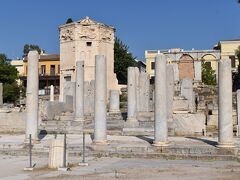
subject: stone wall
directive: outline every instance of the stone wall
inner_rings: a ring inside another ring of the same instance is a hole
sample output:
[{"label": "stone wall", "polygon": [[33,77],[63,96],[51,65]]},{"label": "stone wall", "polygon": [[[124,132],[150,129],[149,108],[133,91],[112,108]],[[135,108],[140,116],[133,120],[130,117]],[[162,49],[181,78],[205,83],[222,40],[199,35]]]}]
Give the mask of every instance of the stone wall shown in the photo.
[{"label": "stone wall", "polygon": [[0,112],[0,133],[24,133],[25,131],[25,127],[26,113],[24,112]]}]

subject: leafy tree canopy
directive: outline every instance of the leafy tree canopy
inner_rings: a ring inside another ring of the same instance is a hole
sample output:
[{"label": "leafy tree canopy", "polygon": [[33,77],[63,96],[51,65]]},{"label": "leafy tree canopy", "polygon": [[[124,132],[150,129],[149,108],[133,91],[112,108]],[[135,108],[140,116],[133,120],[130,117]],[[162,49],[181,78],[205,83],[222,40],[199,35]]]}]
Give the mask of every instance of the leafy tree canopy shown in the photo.
[{"label": "leafy tree canopy", "polygon": [[39,54],[40,54],[42,50],[41,49],[38,45],[30,44],[25,44],[23,50],[23,52],[24,56],[28,56],[26,55],[30,52],[29,51],[33,50],[37,50]]},{"label": "leafy tree canopy", "polygon": [[135,66],[137,66],[137,62],[135,61],[135,57],[133,57],[132,53],[129,52],[129,47],[122,42],[119,38],[117,38],[115,39],[114,50],[114,72],[116,73],[119,83],[126,83],[127,81],[127,71],[128,67]]},{"label": "leafy tree canopy", "polygon": [[210,64],[209,64],[210,62],[203,61],[202,64],[202,82],[207,85],[216,85],[216,77],[215,72],[212,68]]},{"label": "leafy tree canopy", "polygon": [[235,90],[240,89],[240,45],[237,50],[236,49],[235,53],[238,59],[239,64],[237,69],[237,73],[233,74],[233,91],[237,91]]},{"label": "leafy tree canopy", "polygon": [[72,23],[73,22],[72,18],[68,18],[66,22],[66,24]]},{"label": "leafy tree canopy", "polygon": [[3,101],[6,102],[15,102],[19,97],[19,87],[16,81],[18,78],[18,72],[16,68],[10,64],[7,60],[7,56],[4,54],[0,53],[0,82],[3,83]]}]

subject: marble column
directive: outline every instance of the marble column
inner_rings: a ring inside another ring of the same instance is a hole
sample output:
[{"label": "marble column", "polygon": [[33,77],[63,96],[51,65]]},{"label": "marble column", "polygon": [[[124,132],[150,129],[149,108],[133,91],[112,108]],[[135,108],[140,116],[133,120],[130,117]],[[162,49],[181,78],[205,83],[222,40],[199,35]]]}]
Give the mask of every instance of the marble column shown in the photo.
[{"label": "marble column", "polygon": [[53,102],[54,100],[54,86],[52,84],[50,87],[50,101]]},{"label": "marble column", "polygon": [[107,72],[106,65],[106,60],[104,56],[102,55],[96,55],[95,58],[95,93],[94,120],[94,143],[105,143],[107,140],[107,132],[106,117],[107,111],[106,113],[107,96],[106,91],[107,93],[107,81],[106,70]]},{"label": "marble column", "polygon": [[168,142],[168,135],[167,116],[167,90],[166,86],[167,86],[166,68],[166,64],[167,60],[166,61],[166,56],[162,54],[160,54],[156,56],[155,61],[155,98],[154,116],[155,120],[154,143],[153,145],[158,146],[166,146],[168,145],[167,140]]},{"label": "marble column", "polygon": [[195,73],[194,77],[194,81],[197,82],[201,82],[202,80],[202,65],[201,67],[202,63],[201,61],[194,61],[194,75]]},{"label": "marble column", "polygon": [[173,65],[171,64],[167,64],[166,70],[167,76],[167,118],[172,120],[173,116],[173,106],[174,90],[174,72]]},{"label": "marble column", "polygon": [[27,78],[26,105],[26,140],[28,140],[29,136],[30,133],[32,136],[33,141],[36,140],[38,140],[38,108],[39,106],[38,101],[39,81],[38,67],[39,55],[37,51],[36,50],[34,51],[30,51],[28,54],[28,63]]},{"label": "marble column", "polygon": [[136,118],[136,108],[137,104],[136,97],[137,99],[136,90],[136,71],[135,67],[128,67],[128,80],[127,84],[128,100],[128,115],[127,120],[125,124],[125,127],[135,127],[139,125],[139,124]]},{"label": "marble column", "polygon": [[233,132],[232,111],[232,81],[231,64],[231,60],[229,59],[223,59],[219,61],[218,66],[219,71],[218,74],[218,87],[219,85],[218,94],[219,109],[218,112],[219,112],[218,117],[218,131],[219,136],[218,143],[218,147],[234,147],[233,138]]},{"label": "marble column", "polygon": [[75,120],[78,121],[83,121],[84,119],[84,61],[77,61],[76,64],[76,93],[75,98],[76,96],[75,105]]},{"label": "marble column", "polygon": [[140,111],[139,110],[140,104],[139,105],[140,102],[139,100],[140,98],[139,94],[140,96],[139,90],[140,92],[139,81],[139,74],[140,76],[139,68],[138,67],[134,67],[135,69],[135,89],[136,93],[135,91],[136,95],[136,112]]},{"label": "marble column", "polygon": [[0,108],[3,104],[3,85],[4,84],[0,83]]},{"label": "marble column", "polygon": [[145,72],[141,72],[139,75],[139,107],[138,111],[143,112],[149,112],[150,106],[149,108],[150,104],[150,80],[149,75]]},{"label": "marble column", "polygon": [[238,89],[237,92],[237,136],[240,136],[240,89]]},{"label": "marble column", "polygon": [[120,113],[119,104],[120,104],[119,101],[119,90],[110,90],[110,103],[109,112],[112,113]]}]

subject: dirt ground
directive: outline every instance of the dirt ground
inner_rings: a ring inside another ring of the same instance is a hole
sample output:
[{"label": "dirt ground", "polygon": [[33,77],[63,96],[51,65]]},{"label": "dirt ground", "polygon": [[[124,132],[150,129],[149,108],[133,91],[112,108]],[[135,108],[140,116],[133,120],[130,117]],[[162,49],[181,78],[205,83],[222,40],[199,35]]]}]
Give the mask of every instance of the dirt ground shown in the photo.
[{"label": "dirt ground", "polygon": [[195,180],[239,180],[240,174],[240,163],[233,161],[203,161],[181,160],[146,159],[133,158],[129,159],[125,158],[88,158],[87,160],[90,166],[82,167],[76,165],[82,160],[77,158],[69,159],[71,170],[66,172],[48,169],[47,167],[48,159],[47,157],[33,157],[33,161],[36,165],[34,171],[23,171],[23,168],[28,166],[28,157],[22,156],[21,157],[0,155],[0,179],[7,180],[18,179],[16,180],[31,179],[44,179],[55,180],[59,179],[63,180],[67,179],[98,180],[122,179],[155,180]]}]

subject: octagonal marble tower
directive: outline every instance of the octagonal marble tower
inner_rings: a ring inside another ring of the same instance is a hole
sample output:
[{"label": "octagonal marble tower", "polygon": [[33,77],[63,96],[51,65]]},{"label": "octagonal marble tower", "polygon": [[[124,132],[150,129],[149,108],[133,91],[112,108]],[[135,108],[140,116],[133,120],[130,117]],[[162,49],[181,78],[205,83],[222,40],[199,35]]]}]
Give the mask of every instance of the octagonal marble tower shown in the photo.
[{"label": "octagonal marble tower", "polygon": [[88,17],[79,21],[66,24],[59,26],[60,42],[60,70],[61,68],[60,77],[60,101],[63,101],[63,91],[65,82],[68,81],[75,82],[76,77],[75,69],[76,65],[76,61],[84,61],[84,81],[89,81],[94,80],[95,76],[95,55],[103,55],[106,57],[107,71],[107,90],[113,89],[117,89],[118,83],[116,76],[114,73],[114,34],[115,30],[114,27],[110,26],[97,22],[93,20]]}]

